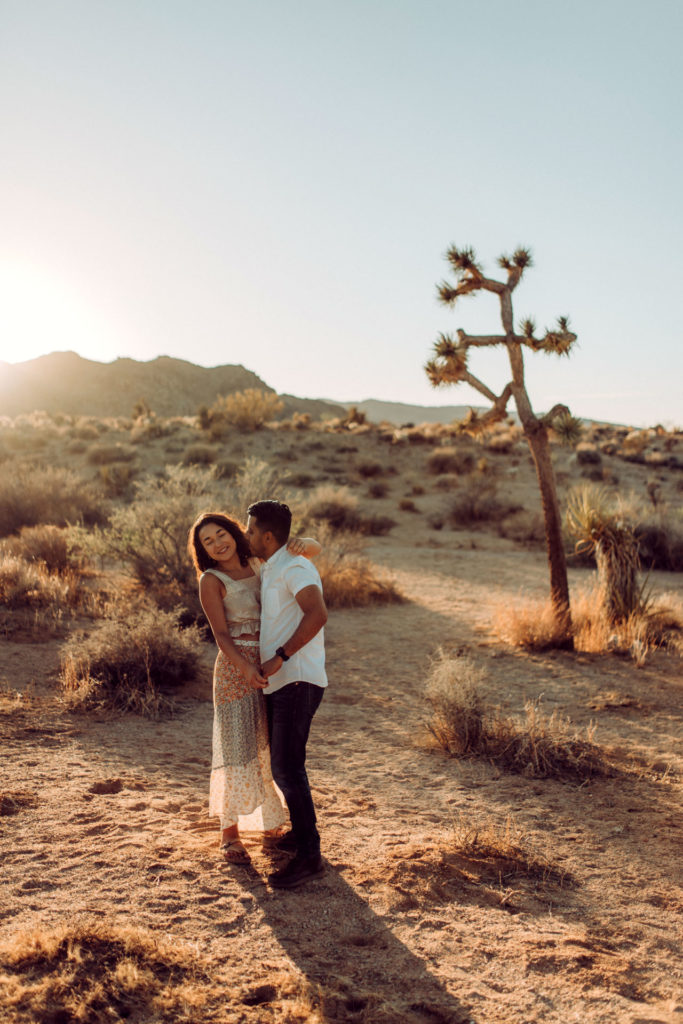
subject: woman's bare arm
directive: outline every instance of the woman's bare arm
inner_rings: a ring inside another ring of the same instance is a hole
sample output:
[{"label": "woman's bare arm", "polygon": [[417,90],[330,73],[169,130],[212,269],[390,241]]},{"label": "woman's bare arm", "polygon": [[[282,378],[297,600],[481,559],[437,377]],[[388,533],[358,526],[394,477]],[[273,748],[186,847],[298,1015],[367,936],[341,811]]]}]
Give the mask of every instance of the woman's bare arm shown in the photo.
[{"label": "woman's bare arm", "polygon": [[312,538],[302,538],[295,536],[290,538],[287,544],[287,549],[291,554],[302,555],[309,559],[314,558],[322,552],[322,546],[318,541]]},{"label": "woman's bare arm", "polygon": [[219,579],[212,574],[206,573],[201,578],[199,584],[199,596],[202,607],[211,627],[214,637],[219,648],[226,658],[244,674],[251,685],[261,688],[266,685],[266,681],[259,671],[257,667],[247,660],[238,650],[229,632],[223,601],[222,585]]}]

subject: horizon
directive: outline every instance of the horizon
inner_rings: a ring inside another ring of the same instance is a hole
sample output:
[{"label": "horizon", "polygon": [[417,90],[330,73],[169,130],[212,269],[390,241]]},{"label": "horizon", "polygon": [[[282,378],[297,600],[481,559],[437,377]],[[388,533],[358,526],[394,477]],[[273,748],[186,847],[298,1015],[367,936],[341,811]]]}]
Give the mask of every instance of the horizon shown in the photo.
[{"label": "horizon", "polygon": [[[125,357],[146,363],[165,354],[200,366],[245,365],[280,393],[344,402],[361,391],[376,400],[429,407],[482,404],[483,398],[466,385],[433,390],[422,371],[438,332],[499,333],[498,302],[486,295],[449,309],[436,304],[436,283],[449,274],[442,256],[449,244],[472,245],[490,275],[500,253],[528,243],[535,260],[514,295],[515,321],[531,315],[540,329],[568,313],[579,343],[569,361],[526,352],[526,379],[532,407],[540,411],[562,401],[581,419],[645,426],[683,422],[683,357],[677,324],[677,295],[683,264],[678,241],[683,214],[676,168],[683,154],[678,124],[683,73],[676,48],[683,26],[683,6],[663,0],[650,4],[577,1],[570,9],[528,0],[514,8],[500,0],[480,10],[459,0],[382,0],[338,6],[306,0],[293,12],[270,0],[245,8],[235,3],[193,5],[125,0],[108,10],[73,0],[59,6],[40,0],[8,11],[1,42],[0,88],[15,101],[4,113],[0,257],[0,360],[13,364],[65,349],[102,364]],[[506,353],[478,351],[472,356],[472,371],[498,393],[510,377]]]}]

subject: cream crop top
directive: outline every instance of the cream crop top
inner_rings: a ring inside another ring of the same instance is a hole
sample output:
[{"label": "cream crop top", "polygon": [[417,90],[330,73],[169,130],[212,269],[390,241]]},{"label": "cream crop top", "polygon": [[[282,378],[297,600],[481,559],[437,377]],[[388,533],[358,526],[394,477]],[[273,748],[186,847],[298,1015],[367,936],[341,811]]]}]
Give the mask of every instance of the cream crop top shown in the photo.
[{"label": "cream crop top", "polygon": [[260,599],[260,563],[255,559],[250,559],[249,564],[254,572],[254,576],[243,579],[235,580],[219,570],[211,568],[205,571],[216,576],[224,584],[226,591],[223,601],[229,633],[231,637],[238,637],[245,634],[258,634],[260,627],[261,604]]}]

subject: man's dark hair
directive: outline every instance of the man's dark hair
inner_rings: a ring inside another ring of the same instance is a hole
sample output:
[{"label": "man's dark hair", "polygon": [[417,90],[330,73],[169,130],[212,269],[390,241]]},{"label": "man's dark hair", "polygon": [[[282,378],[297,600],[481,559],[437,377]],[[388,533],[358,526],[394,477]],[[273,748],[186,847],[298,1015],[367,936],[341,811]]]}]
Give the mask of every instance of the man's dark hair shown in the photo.
[{"label": "man's dark hair", "polygon": [[274,500],[262,500],[251,504],[248,508],[248,515],[255,519],[261,531],[269,530],[281,546],[288,541],[291,527],[292,513],[287,504]]}]

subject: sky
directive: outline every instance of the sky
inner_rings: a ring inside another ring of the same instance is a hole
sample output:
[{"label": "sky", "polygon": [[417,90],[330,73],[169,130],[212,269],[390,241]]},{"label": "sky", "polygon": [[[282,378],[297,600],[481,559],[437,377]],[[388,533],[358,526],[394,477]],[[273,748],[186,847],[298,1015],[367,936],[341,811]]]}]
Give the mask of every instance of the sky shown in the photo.
[{"label": "sky", "polygon": [[[498,256],[524,244],[535,260],[514,294],[515,319],[531,315],[542,328],[567,313],[579,342],[569,359],[529,353],[526,362],[528,391],[537,412],[563,401],[578,416],[642,426],[683,426],[683,349],[678,320],[683,261],[683,135],[681,131],[683,4],[678,0],[489,0],[481,4],[460,0],[248,0],[0,0],[0,360],[15,363],[57,350],[72,350],[89,359],[177,357],[202,365],[243,364],[282,394],[347,401],[375,398],[424,405],[483,403],[467,385],[433,390],[422,370],[438,332],[498,333],[501,321],[495,296],[467,297],[452,310],[437,303],[435,284],[449,273],[443,256],[448,245],[472,246],[492,277]],[[469,368],[497,392],[510,378],[506,352],[498,349],[473,353]]]}]

